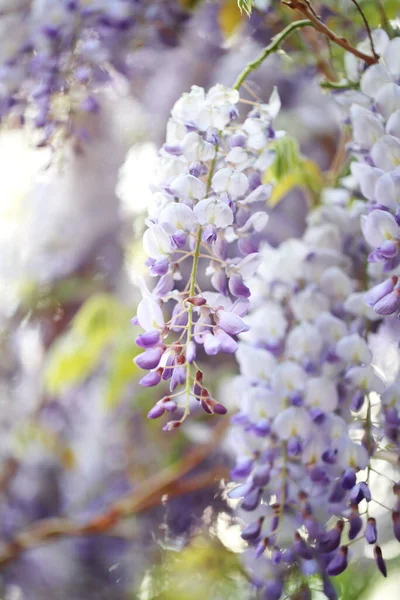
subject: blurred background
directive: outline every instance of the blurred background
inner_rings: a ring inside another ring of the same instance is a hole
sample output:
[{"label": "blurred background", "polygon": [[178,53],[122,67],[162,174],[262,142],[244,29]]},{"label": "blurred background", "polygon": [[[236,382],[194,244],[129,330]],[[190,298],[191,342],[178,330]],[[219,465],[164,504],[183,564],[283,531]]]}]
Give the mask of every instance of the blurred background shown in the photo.
[{"label": "blurred background", "polygon": [[[96,72],[91,74],[90,94],[76,100],[77,88],[71,82],[58,90],[58,112],[50,126],[45,126],[43,92],[35,88],[28,97],[38,99],[32,119],[30,103],[10,106],[7,90],[27,74],[12,56],[19,38],[45,22],[42,11],[52,13],[54,2],[0,1],[0,299],[0,598],[4,600],[240,600],[255,598],[238,555],[245,547],[225,494],[231,460],[229,441],[224,438],[228,420],[199,418],[175,434],[162,434],[159,424],[145,418],[158,392],[138,387],[139,374],[134,364],[136,329],[130,324],[139,298],[135,277],[146,274],[141,242],[155,156],[163,140],[167,118],[176,99],[192,85],[232,84],[240,71],[294,16],[276,0],[257,0],[250,19],[238,10],[236,0],[149,0],[141,4],[139,26],[123,23],[115,10],[119,0],[103,2],[109,21],[100,23],[114,32],[103,48],[97,35],[87,40],[87,32],[73,31],[96,57]],[[277,124],[298,139],[302,153],[314,163],[317,173],[331,169],[340,141],[341,114],[330,97],[318,85],[337,55],[317,36],[297,36],[250,78],[246,94],[266,102],[276,84],[284,106]],[[392,575],[384,587],[369,560],[361,555],[358,565],[339,578],[338,587],[343,600],[398,598],[398,546],[387,547],[385,553]],[[284,184],[280,204],[271,210],[265,236],[272,245],[303,232],[308,194],[301,179]],[[364,37],[361,19],[350,0],[337,0],[319,6],[322,17],[356,42]],[[235,401],[231,380],[236,368],[232,359],[205,364],[216,395],[232,407]],[[398,0],[365,0],[361,3],[373,27],[386,18],[395,28]],[[40,83],[41,64],[28,67]],[[90,78],[79,74],[80,94]]]}]

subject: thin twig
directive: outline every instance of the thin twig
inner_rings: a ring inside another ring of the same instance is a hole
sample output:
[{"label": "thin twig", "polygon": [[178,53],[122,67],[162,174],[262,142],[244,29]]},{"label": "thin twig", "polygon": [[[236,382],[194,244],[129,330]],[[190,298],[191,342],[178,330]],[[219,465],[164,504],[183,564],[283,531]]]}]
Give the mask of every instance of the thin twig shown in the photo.
[{"label": "thin twig", "polygon": [[316,30],[324,34],[333,42],[362,60],[369,65],[376,64],[379,60],[379,55],[372,56],[364,53],[351,45],[345,38],[338,35],[326,26],[319,18],[316,14],[310,3],[305,0],[286,0],[281,2],[293,10],[297,10],[311,21]]},{"label": "thin twig", "polygon": [[376,53],[373,39],[371,30],[368,22],[362,9],[359,4],[357,0],[351,0],[351,1],[356,7],[364,23],[367,32],[371,47],[371,50],[374,57],[378,57],[379,58],[377,53]]},{"label": "thin twig", "polygon": [[233,88],[238,90],[250,73],[258,68],[267,57],[278,50],[283,42],[296,30],[308,26],[312,26],[311,20],[305,19],[297,21],[291,23],[277,35],[273,37],[270,43],[255,60],[247,64],[243,71],[239,75],[234,83]]}]

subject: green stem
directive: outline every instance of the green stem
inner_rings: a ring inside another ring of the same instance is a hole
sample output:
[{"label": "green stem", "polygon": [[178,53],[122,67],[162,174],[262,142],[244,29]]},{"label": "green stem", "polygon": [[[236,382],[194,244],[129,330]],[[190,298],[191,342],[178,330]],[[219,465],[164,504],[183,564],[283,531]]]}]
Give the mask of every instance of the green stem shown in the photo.
[{"label": "green stem", "polygon": [[277,51],[282,43],[296,30],[308,26],[313,26],[312,22],[308,19],[305,19],[297,21],[291,23],[277,35],[273,37],[270,43],[255,60],[249,63],[239,75],[232,89],[238,90],[250,73],[258,68],[269,55]]},{"label": "green stem", "polygon": [[345,90],[352,89],[356,89],[360,86],[358,82],[351,82],[347,81],[342,83],[340,82],[335,82],[324,80],[319,83],[319,84],[321,88],[326,89]]},{"label": "green stem", "polygon": [[[200,226],[197,235],[195,247],[193,253],[193,259],[192,268],[190,276],[189,298],[195,295],[196,291],[197,274],[200,255],[202,236],[203,229]],[[191,370],[192,365],[187,362],[186,371],[186,388],[185,386],[186,403],[185,410],[180,422],[184,422],[190,411],[189,406],[189,402],[193,380]],[[192,338],[193,320],[193,315],[194,305],[189,302],[188,311],[188,318],[187,329],[186,345],[187,347]],[[205,196],[207,197],[210,190],[212,178],[215,166],[218,150],[218,144],[216,147],[215,155],[210,165],[210,168],[206,184],[206,192]]]}]

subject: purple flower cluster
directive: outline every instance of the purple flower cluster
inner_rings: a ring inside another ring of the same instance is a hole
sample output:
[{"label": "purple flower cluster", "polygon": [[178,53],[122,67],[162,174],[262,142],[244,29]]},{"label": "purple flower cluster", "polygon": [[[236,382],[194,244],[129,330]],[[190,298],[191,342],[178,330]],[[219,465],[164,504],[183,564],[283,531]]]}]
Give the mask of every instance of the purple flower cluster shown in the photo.
[{"label": "purple flower cluster", "polygon": [[373,34],[375,45],[381,57],[380,63],[371,66],[364,71],[360,78],[360,62],[353,56],[347,59],[347,70],[349,78],[355,81],[359,81],[360,91],[346,93],[343,98],[350,107],[350,118],[353,135],[349,150],[357,160],[352,163],[351,169],[363,196],[369,201],[369,214],[362,217],[362,230],[366,241],[371,249],[368,259],[371,264],[369,271],[370,279],[379,281],[365,296],[366,302],[381,316],[398,314],[400,310],[400,288],[398,281],[400,258],[400,89],[399,81],[400,73],[399,55],[400,51],[400,38],[390,39],[384,30],[375,30]]},{"label": "purple flower cluster", "polygon": [[[234,416],[230,436],[237,459],[231,478],[241,483],[227,494],[231,499],[241,499],[239,513],[245,523],[241,536],[250,546],[245,559],[255,582],[262,589],[266,599],[275,600],[291,593],[290,583],[311,575],[320,575],[326,596],[332,600],[338,597],[329,578],[346,570],[350,555],[349,544],[362,539],[374,546],[377,566],[385,576],[386,569],[377,540],[376,520],[369,515],[369,504],[372,500],[368,470],[378,443],[387,444],[387,435],[397,442],[399,427],[399,385],[385,390],[385,384],[371,364],[372,354],[368,344],[369,319],[380,318],[363,303],[362,263],[365,259],[359,222],[365,203],[351,200],[345,190],[326,190],[324,202],[309,215],[308,226],[301,240],[288,240],[275,249],[270,247],[260,248],[264,260],[252,285],[252,309],[246,319],[251,329],[241,336],[237,356],[241,372],[236,385],[239,412]],[[381,425],[372,424],[372,398],[382,393],[384,405],[393,417],[393,430],[383,432],[382,416],[373,416]],[[399,540],[399,499],[393,511],[395,534]]]},{"label": "purple flower cluster", "polygon": [[[182,409],[183,413],[164,427],[169,430],[180,425],[189,413],[192,399],[198,400],[206,413],[224,414],[227,410],[214,400],[203,383],[203,373],[195,361],[200,345],[208,356],[215,356],[220,352],[233,353],[238,349],[235,336],[249,329],[243,318],[248,312],[250,291],[246,283],[259,268],[258,233],[266,226],[267,218],[265,211],[253,210],[254,203],[268,198],[270,187],[262,183],[262,174],[274,159],[272,144],[281,133],[273,131],[272,122],[281,105],[275,90],[268,104],[255,104],[243,123],[238,120],[239,92],[217,84],[207,92],[195,86],[178,100],[173,108],[167,128],[167,139],[160,152],[153,198],[143,242],[150,274],[160,278],[151,293],[142,285],[143,298],[139,305],[135,321],[144,331],[136,340],[144,352],[136,358],[136,365],[150,372],[140,380],[143,386],[153,386],[169,380],[169,394],[158,401],[148,415],[153,418]],[[168,302],[172,317],[165,321],[162,306]]]},{"label": "purple flower cluster", "polygon": [[77,119],[80,113],[95,113],[100,109],[95,90],[109,80],[113,70],[125,74],[129,72],[129,57],[134,50],[148,43],[157,44],[173,43],[173,38],[187,14],[176,2],[151,3],[146,1],[125,0],[34,0],[28,3],[16,3],[15,7],[0,13],[0,29],[2,33],[0,45],[0,121],[12,116],[23,122],[27,121],[44,133],[43,144],[50,142],[61,129],[64,135],[79,134]]}]

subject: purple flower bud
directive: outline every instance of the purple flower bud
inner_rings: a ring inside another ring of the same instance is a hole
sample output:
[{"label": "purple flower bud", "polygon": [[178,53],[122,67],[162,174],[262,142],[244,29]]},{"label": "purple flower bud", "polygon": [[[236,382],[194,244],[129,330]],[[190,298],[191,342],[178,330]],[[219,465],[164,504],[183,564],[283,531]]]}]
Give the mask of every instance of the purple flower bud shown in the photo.
[{"label": "purple flower bud", "polygon": [[136,365],[140,368],[145,370],[149,370],[153,369],[157,367],[164,352],[164,347],[159,346],[147,350],[138,356],[134,360]]},{"label": "purple flower bud", "polygon": [[221,142],[218,130],[212,127],[207,130],[206,135],[205,137],[206,141],[219,146],[221,145]]},{"label": "purple flower bud", "polygon": [[312,548],[307,544],[300,534],[296,532],[295,536],[294,549],[297,554],[302,558],[306,560],[310,560],[314,557],[314,553]]},{"label": "purple flower bud", "polygon": [[385,296],[374,305],[374,309],[378,314],[383,315],[388,315],[393,314],[399,310],[400,306],[400,289],[396,289],[390,293]]},{"label": "purple flower bud", "polygon": [[209,244],[214,243],[217,239],[217,231],[214,225],[209,224],[204,227],[204,228],[202,232],[202,242],[205,243]]},{"label": "purple flower bud", "polygon": [[242,539],[246,541],[255,541],[260,535],[262,526],[264,519],[261,517],[259,520],[252,523],[245,527],[241,534]]},{"label": "purple flower bud", "polygon": [[170,421],[166,423],[163,427],[163,431],[167,431],[167,432],[171,431],[180,427],[182,423],[181,421],[176,420],[174,421]]},{"label": "purple flower bud", "polygon": [[319,537],[318,544],[318,551],[325,553],[329,553],[335,550],[339,547],[342,533],[344,526],[344,521],[339,520],[333,528]]},{"label": "purple flower bud", "polygon": [[218,339],[212,334],[208,332],[204,336],[203,341],[204,339],[204,349],[207,355],[212,356],[217,355],[220,349],[220,343]]},{"label": "purple flower bud", "polygon": [[259,558],[264,552],[267,546],[269,541],[268,538],[266,538],[259,542],[259,543],[256,548],[255,555],[256,558]]},{"label": "purple flower bud", "polygon": [[261,487],[267,485],[270,480],[270,466],[268,465],[259,465],[254,469],[253,473],[252,478],[255,485]]},{"label": "purple flower bud", "polygon": [[173,145],[169,144],[164,144],[163,146],[163,150],[167,153],[173,156],[181,156],[182,154],[182,150],[181,146],[177,144]]},{"label": "purple flower bud", "polygon": [[215,414],[221,415],[225,415],[228,411],[227,411],[226,407],[219,403],[216,402],[211,405],[212,411]]},{"label": "purple flower bud", "polygon": [[287,444],[287,450],[289,455],[292,456],[298,456],[301,454],[302,450],[302,446],[301,441],[298,437],[293,437],[293,436],[288,439]]},{"label": "purple flower bud", "polygon": [[355,539],[361,530],[362,528],[363,523],[361,518],[359,515],[358,510],[357,508],[353,508],[352,513],[349,519],[349,529],[348,536],[350,540],[351,540]]},{"label": "purple flower bud", "polygon": [[235,273],[230,276],[228,286],[230,291],[233,296],[238,297],[242,297],[246,298],[250,297],[251,293],[249,289],[243,282],[242,277],[238,274]]},{"label": "purple flower bud", "polygon": [[322,456],[322,460],[328,464],[332,465],[336,463],[337,457],[337,450],[327,450],[323,452]]},{"label": "purple flower bud", "polygon": [[393,511],[392,514],[393,529],[396,540],[400,542],[400,512],[396,511]]},{"label": "purple flower bud", "polygon": [[161,277],[158,282],[153,291],[153,294],[159,298],[163,298],[165,296],[170,292],[171,292],[174,286],[174,281],[172,275],[167,273]]},{"label": "purple flower bud", "polygon": [[304,400],[302,395],[300,392],[296,391],[292,392],[290,392],[289,396],[289,400],[293,406],[301,406],[304,404]]},{"label": "purple flower bud", "polygon": [[346,490],[342,487],[341,482],[337,482],[334,486],[330,496],[329,498],[329,502],[334,504],[338,503],[342,501],[346,494]]},{"label": "purple flower bud", "polygon": [[376,546],[374,549],[374,554],[377,566],[380,571],[384,577],[387,577],[387,570],[386,565],[382,556],[382,552],[380,547]]},{"label": "purple flower bud", "polygon": [[235,353],[238,347],[237,342],[233,338],[220,328],[214,328],[214,337],[219,341],[221,351],[227,353],[231,354]]},{"label": "purple flower bud", "polygon": [[173,369],[173,371],[170,383],[170,390],[171,392],[179,385],[183,385],[186,381],[186,369],[183,367],[178,367]]},{"label": "purple flower bud", "polygon": [[243,459],[245,460],[240,459],[235,466],[230,472],[231,479],[242,479],[248,476],[251,472],[253,467],[253,463],[254,463],[253,459]]},{"label": "purple flower bud", "polygon": [[326,571],[328,575],[332,576],[336,576],[340,574],[347,568],[348,562],[348,549],[346,546],[342,546],[328,565]]},{"label": "purple flower bud", "polygon": [[189,168],[189,174],[197,178],[198,178],[201,173],[201,163],[197,162],[192,162]]},{"label": "purple flower bud", "polygon": [[365,531],[365,537],[368,543],[371,544],[375,544],[377,540],[377,534],[376,521],[374,518],[370,517],[368,520],[367,525]]},{"label": "purple flower bud", "polygon": [[238,243],[238,247],[241,254],[245,256],[258,252],[259,246],[257,242],[254,238],[250,239],[244,237],[239,239]]},{"label": "purple flower bud", "polygon": [[223,310],[219,310],[217,314],[218,316],[219,325],[224,331],[230,335],[235,335],[249,330],[249,326],[245,324],[241,317],[236,314],[235,313]]},{"label": "purple flower bud", "polygon": [[383,242],[383,243],[377,250],[377,251],[382,259],[389,259],[394,257],[397,255],[398,249],[397,243],[391,240],[387,240]]},{"label": "purple flower bud", "polygon": [[162,258],[157,260],[150,266],[149,270],[152,276],[160,276],[165,275],[168,271],[169,267],[169,263],[167,259],[166,258]]},{"label": "purple flower bud", "polygon": [[156,370],[151,372],[147,374],[142,378],[140,379],[139,384],[144,387],[151,387],[155,386],[159,384],[161,380],[161,375],[160,370]]},{"label": "purple flower bud", "polygon": [[361,390],[357,390],[353,396],[350,405],[351,410],[355,412],[359,412],[363,406],[365,399],[365,391]]},{"label": "purple flower bud", "polygon": [[351,490],[356,484],[356,475],[355,470],[351,468],[347,468],[344,473],[342,477],[342,487],[346,490]]},{"label": "purple flower bud", "polygon": [[183,231],[177,231],[171,236],[171,240],[173,247],[177,249],[181,249],[185,247],[187,239],[187,234]]},{"label": "purple flower bud", "polygon": [[276,566],[277,565],[281,562],[282,558],[282,553],[280,549],[276,547],[275,547],[272,552],[271,560],[272,564]]},{"label": "purple flower bud", "polygon": [[310,412],[312,418],[315,423],[319,425],[323,423],[325,421],[326,417],[326,413],[321,410],[321,409],[317,407],[313,407]]},{"label": "purple flower bud", "polygon": [[136,339],[136,344],[140,347],[144,349],[150,348],[154,346],[160,342],[160,333],[156,330],[151,330],[139,335]]},{"label": "purple flower bud", "polygon": [[147,415],[149,419],[156,419],[160,417],[164,414],[165,410],[164,406],[159,402],[157,402],[152,408]]},{"label": "purple flower bud", "polygon": [[215,289],[219,292],[224,295],[227,295],[228,289],[228,282],[227,277],[225,271],[221,269],[217,269],[213,274],[211,278],[211,282],[214,288]]},{"label": "purple flower bud", "polygon": [[398,281],[398,277],[394,276],[377,285],[372,288],[365,294],[364,299],[367,305],[372,307],[380,300],[388,294],[392,292]]},{"label": "purple flower bud", "polygon": [[256,509],[259,504],[261,499],[262,493],[262,489],[257,488],[247,493],[241,505],[241,508],[246,511],[252,511]]}]

